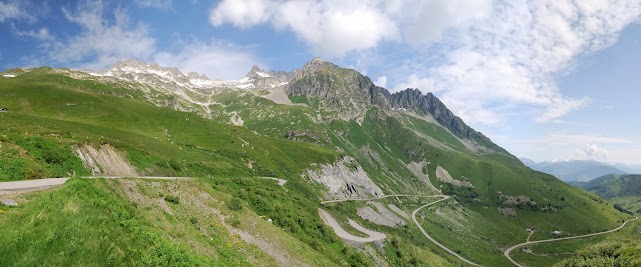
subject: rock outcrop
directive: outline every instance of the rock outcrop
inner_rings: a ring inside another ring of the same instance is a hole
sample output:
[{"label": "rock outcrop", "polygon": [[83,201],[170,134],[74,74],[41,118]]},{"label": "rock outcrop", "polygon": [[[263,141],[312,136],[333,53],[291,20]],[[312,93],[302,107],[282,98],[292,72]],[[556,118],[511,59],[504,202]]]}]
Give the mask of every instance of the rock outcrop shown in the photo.
[{"label": "rock outcrop", "polygon": [[380,197],[384,196],[382,190],[369,178],[367,174],[358,163],[355,159],[349,156],[344,156],[333,164],[326,164],[320,165],[318,170],[308,170],[307,175],[315,181],[327,187],[330,199],[359,199],[376,197]]},{"label": "rock outcrop", "polygon": [[296,76],[286,87],[285,92],[291,96],[300,96],[317,97],[321,99],[320,104],[321,113],[332,114],[323,118],[327,119],[332,119],[336,118],[344,120],[350,120],[354,119],[361,121],[368,109],[374,106],[378,106],[388,110],[390,107],[388,100],[389,96],[389,91],[377,86],[367,77],[352,69],[341,68],[331,63],[324,61],[318,57],[306,63],[303,68],[296,72]]},{"label": "rock outcrop", "polygon": [[89,144],[84,144],[82,145],[73,146],[73,150],[83,162],[86,167],[92,170],[92,174],[95,176],[120,176],[137,177],[139,175],[135,168],[129,164],[124,155],[109,144],[102,144],[98,150]]}]

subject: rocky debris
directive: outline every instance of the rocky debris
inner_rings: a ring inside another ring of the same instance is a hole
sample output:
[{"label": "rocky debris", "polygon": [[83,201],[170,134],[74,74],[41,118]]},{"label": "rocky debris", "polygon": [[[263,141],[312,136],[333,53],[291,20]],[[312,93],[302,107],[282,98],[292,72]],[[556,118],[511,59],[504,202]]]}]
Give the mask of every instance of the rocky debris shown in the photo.
[{"label": "rocky debris", "polygon": [[534,206],[538,204],[529,197],[524,195],[516,196],[503,195],[501,192],[499,195],[499,199],[504,200],[502,204],[505,205],[529,205]]},{"label": "rocky debris", "polygon": [[306,175],[313,180],[327,187],[329,195],[334,199],[359,199],[385,196],[382,191],[376,184],[375,185],[355,159],[349,156],[344,156],[333,164],[326,164],[318,165],[318,170],[308,170]]},{"label": "rocky debris", "polygon": [[[294,105],[288,97],[283,88],[281,87],[277,87],[269,91],[269,93],[265,95],[262,96],[265,98],[271,100],[277,104],[279,104]],[[305,105],[303,104],[295,104],[298,105]]]},{"label": "rocky debris", "polygon": [[396,227],[396,223],[395,223],[379,213],[371,207],[370,206],[366,206],[357,209],[357,215],[363,219],[371,222],[378,225],[386,226],[394,228]]},{"label": "rocky debris", "polygon": [[109,144],[102,144],[98,150],[89,144],[74,145],[72,148],[76,155],[82,160],[85,167],[91,169],[94,176],[124,176],[135,177],[140,176],[133,166],[131,166],[124,155]]},{"label": "rocky debris", "polygon": [[410,214],[405,211],[400,209],[400,208],[393,204],[388,204],[388,207],[393,211],[399,215],[405,218],[406,219],[410,219]]},{"label": "rocky debris", "polygon": [[244,122],[237,111],[233,111],[229,113],[229,116],[231,125],[238,126],[243,126],[244,124]]},{"label": "rocky debris", "polygon": [[395,214],[386,208],[382,203],[373,201],[369,203],[369,204],[374,206],[378,211],[383,216],[397,225],[401,225],[402,226],[406,225],[406,222]]},{"label": "rocky debris", "polygon": [[423,158],[425,153],[422,149],[416,148],[412,148],[406,143],[403,144],[402,153],[408,158],[415,158],[420,157],[418,158]]},{"label": "rocky debris", "polygon": [[289,131],[284,134],[285,139],[286,138],[295,141],[305,141],[311,139],[318,141],[316,142],[321,142],[330,143],[330,142],[329,138],[326,133],[319,133],[308,131]]},{"label": "rocky debris", "polygon": [[440,192],[431,182],[430,183],[429,176],[423,171],[431,164],[423,159],[421,162],[410,162],[407,166],[408,169],[422,181],[422,182],[435,191]]},{"label": "rocky debris", "polygon": [[[357,215],[362,218],[376,224],[395,228],[399,225],[405,225],[406,223],[403,219],[399,217],[395,214],[390,211],[382,204],[378,202],[372,201],[368,201],[368,206],[362,207],[357,209]],[[373,206],[377,209],[375,210],[370,206]]]},{"label": "rocky debris", "polygon": [[14,200],[10,199],[0,199],[0,203],[6,206],[8,206],[17,207],[18,205]]},{"label": "rocky debris", "polygon": [[497,207],[497,209],[499,212],[500,213],[506,217],[517,217],[517,213],[515,209],[514,208],[506,207]]},{"label": "rocky debris", "polygon": [[447,183],[460,187],[474,187],[469,181],[466,177],[461,177],[465,180],[462,181],[453,179],[447,170],[443,168],[439,165],[437,165],[436,174],[437,178],[441,181]]}]

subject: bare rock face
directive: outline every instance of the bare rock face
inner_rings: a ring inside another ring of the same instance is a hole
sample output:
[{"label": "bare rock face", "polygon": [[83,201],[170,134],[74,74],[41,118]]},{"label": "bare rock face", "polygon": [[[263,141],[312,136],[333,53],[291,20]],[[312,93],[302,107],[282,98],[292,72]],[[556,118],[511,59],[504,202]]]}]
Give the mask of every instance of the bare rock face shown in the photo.
[{"label": "bare rock face", "polygon": [[137,177],[139,175],[135,168],[129,164],[124,155],[109,144],[102,144],[98,150],[89,144],[84,144],[82,145],[73,146],[73,150],[83,162],[86,167],[91,169],[94,176],[120,176]]},{"label": "bare rock face", "polygon": [[369,78],[352,69],[341,68],[331,63],[324,61],[319,58],[315,58],[305,64],[302,69],[295,71],[296,77],[286,86],[285,91],[289,96],[300,96],[317,97],[321,99],[319,108],[323,113],[328,114],[324,119],[339,119],[343,120],[362,119],[369,108],[376,106],[383,107],[386,111],[390,106],[387,97],[390,94],[385,89],[375,86]]},{"label": "bare rock face", "polygon": [[382,190],[376,184],[375,185],[355,159],[349,156],[345,156],[333,164],[326,164],[320,165],[318,170],[308,170],[307,175],[315,181],[327,187],[330,199],[360,199],[365,198],[380,197],[384,196]]}]

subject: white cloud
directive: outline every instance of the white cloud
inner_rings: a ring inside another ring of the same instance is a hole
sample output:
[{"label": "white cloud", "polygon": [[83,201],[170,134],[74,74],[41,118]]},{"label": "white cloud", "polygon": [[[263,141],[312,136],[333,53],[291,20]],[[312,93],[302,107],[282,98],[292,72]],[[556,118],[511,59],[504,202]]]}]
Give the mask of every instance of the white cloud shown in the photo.
[{"label": "white cloud", "polygon": [[607,161],[609,152],[605,149],[599,147],[595,144],[587,144],[582,147],[576,150],[575,155],[575,159],[588,160],[603,161]]},{"label": "white cloud", "polygon": [[174,45],[181,48],[177,51],[163,51],[158,49],[155,38],[151,36],[147,26],[140,23],[132,23],[126,9],[118,8],[113,8],[100,1],[94,2],[87,1],[79,5],[72,10],[63,7],[62,11],[67,20],[80,26],[81,30],[77,35],[66,38],[53,38],[46,28],[36,31],[21,32],[14,28],[18,35],[42,39],[38,50],[43,53],[21,57],[21,61],[23,65],[35,67],[53,63],[69,67],[84,69],[101,70],[106,69],[118,61],[134,58],[146,61],[153,61],[163,66],[176,67],[185,72],[195,71],[214,79],[234,79],[244,76],[253,65],[262,63],[254,55],[253,50],[249,47],[240,47],[228,42],[212,40],[208,42],[203,42],[199,40],[178,40]]},{"label": "white cloud", "polygon": [[[61,64],[92,69],[103,69],[120,60],[132,58],[147,59],[155,52],[155,39],[149,35],[147,26],[140,24],[132,27],[126,10],[117,7],[111,12],[105,12],[105,5],[100,1],[86,2],[77,6],[75,10],[62,9],[67,20],[80,26],[82,30],[79,34],[63,41],[44,43],[40,46],[46,51],[49,51],[48,59]],[[106,13],[113,13],[113,17],[108,17]]]},{"label": "white cloud", "polygon": [[384,40],[396,40],[399,36],[397,25],[385,12],[389,4],[382,4],[377,1],[348,0],[300,1],[238,0],[225,0],[212,9],[210,13],[210,21],[215,27],[228,23],[241,28],[246,28],[267,23],[280,30],[292,30],[296,36],[311,46],[314,51],[322,56],[337,57],[344,56],[347,52],[369,49],[375,47]]},{"label": "white cloud", "polygon": [[[641,12],[641,2],[635,0],[607,1],[568,1],[519,1],[495,2],[490,16],[473,16],[474,24],[461,22],[438,43],[440,49],[446,51],[441,62],[428,62],[418,58],[413,64],[429,66],[422,76],[410,75],[399,83],[404,86],[418,80],[444,91],[439,94],[450,108],[468,122],[490,124],[503,122],[511,110],[525,108],[530,110],[537,122],[548,122],[586,105],[591,101],[586,98],[571,98],[564,95],[557,86],[555,78],[572,70],[578,57],[588,55],[612,44],[624,27],[638,19]],[[507,103],[515,108],[505,110],[505,105],[496,103]],[[426,91],[432,90],[427,87],[418,89]]]},{"label": "white cloud", "polygon": [[266,22],[272,18],[276,10],[276,5],[275,1],[263,0],[247,0],[243,1],[223,1],[216,6],[210,13],[210,21],[215,26],[220,26],[225,23],[228,22],[237,27],[246,28],[261,24]]},{"label": "white cloud", "polygon": [[445,1],[405,1],[404,11],[400,18],[401,20],[405,20],[404,34],[407,42],[415,45],[429,43],[440,40],[443,32],[450,28],[467,26],[474,22],[489,16],[491,12],[492,0],[449,0]]},{"label": "white cloud", "polygon": [[142,7],[162,8],[168,8],[172,6],[172,0],[134,0],[134,2],[138,5]]},{"label": "white cloud", "polygon": [[37,31],[33,30],[25,31],[21,31],[16,28],[13,26],[15,34],[19,36],[32,38],[37,39],[43,41],[50,41],[54,39],[54,37],[52,36],[47,28],[42,28]]},{"label": "white cloud", "polygon": [[34,20],[34,18],[28,14],[25,10],[26,9],[24,1],[15,0],[11,1],[6,1],[0,2],[0,22],[3,22],[9,20],[25,19],[30,20]]},{"label": "white cloud", "polygon": [[385,76],[380,76],[380,78],[379,76],[375,82],[374,80],[374,84],[377,86],[385,88],[387,85],[387,77]]},{"label": "white cloud", "polygon": [[157,63],[164,66],[173,66],[178,68],[184,72],[190,72],[192,71],[204,74],[211,79],[237,79],[243,77],[250,69],[254,65],[258,65],[265,66],[245,47],[238,47],[229,43],[211,41],[206,43],[198,41],[192,41],[184,44],[183,49],[177,53],[160,52],[153,56],[153,60]]}]

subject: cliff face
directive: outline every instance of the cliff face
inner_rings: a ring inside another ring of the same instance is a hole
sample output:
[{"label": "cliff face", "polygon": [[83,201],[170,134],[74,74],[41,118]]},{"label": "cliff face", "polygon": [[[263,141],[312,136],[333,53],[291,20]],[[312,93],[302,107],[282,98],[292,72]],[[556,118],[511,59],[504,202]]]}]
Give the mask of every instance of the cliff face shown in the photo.
[{"label": "cliff face", "polygon": [[363,118],[367,110],[373,106],[377,106],[387,110],[391,107],[389,103],[389,92],[383,88],[375,86],[370,79],[354,70],[341,68],[331,63],[315,58],[309,62],[301,69],[296,71],[296,76],[286,87],[285,92],[291,96],[300,96],[317,97],[321,100],[319,104],[320,113],[326,119],[337,115],[339,119],[348,120]]},{"label": "cliff face", "polygon": [[376,86],[369,78],[352,69],[341,68],[318,57],[306,63],[303,68],[294,71],[289,74],[294,77],[285,87],[286,94],[290,96],[305,96],[320,99],[313,103],[319,118],[325,120],[339,119],[344,120],[355,120],[361,124],[367,111],[374,107],[382,111],[389,112],[394,108],[401,108],[417,112],[422,115],[429,115],[435,118],[437,122],[450,131],[457,137],[464,140],[468,140],[470,145],[487,152],[497,152],[507,155],[511,161],[521,164],[518,159],[494,143],[487,137],[471,128],[460,118],[452,112],[435,96],[431,93],[423,94],[419,89],[408,89],[392,94],[384,88]]},{"label": "cliff face", "polygon": [[392,107],[397,108],[403,108],[409,110],[413,110],[424,115],[430,115],[436,119],[441,125],[448,129],[456,136],[462,139],[470,140],[483,147],[508,155],[513,162],[520,163],[518,159],[502,148],[494,143],[486,136],[467,125],[462,119],[455,115],[435,96],[431,92],[423,95],[421,91],[417,89],[407,89],[393,94],[389,97]]},{"label": "cliff face", "polygon": [[396,108],[402,108],[410,110],[416,110],[425,115],[431,114],[439,123],[447,128],[459,138],[464,138],[473,139],[480,134],[464,123],[463,120],[456,116],[436,97],[431,92],[424,95],[417,89],[408,89],[392,94],[390,98],[392,103],[392,106]]}]

